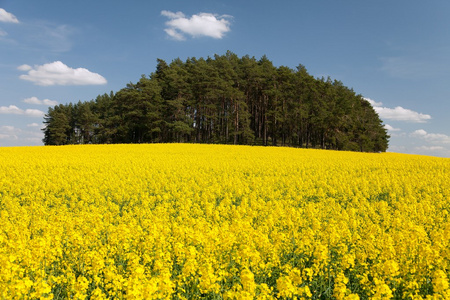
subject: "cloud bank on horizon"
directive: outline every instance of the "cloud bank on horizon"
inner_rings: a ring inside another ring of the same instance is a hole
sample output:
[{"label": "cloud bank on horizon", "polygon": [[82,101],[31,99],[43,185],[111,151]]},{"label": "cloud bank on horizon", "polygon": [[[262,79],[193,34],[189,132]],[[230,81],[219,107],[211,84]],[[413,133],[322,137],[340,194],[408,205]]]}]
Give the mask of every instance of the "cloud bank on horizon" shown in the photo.
[{"label": "cloud bank on horizon", "polygon": [[[450,136],[440,133],[430,133],[423,129],[418,129],[408,134],[404,133],[398,133],[402,131],[402,128],[397,128],[385,123],[384,127],[387,129],[391,136],[401,136],[424,141],[428,144],[414,147],[415,151],[427,153],[434,152],[446,153],[450,154],[446,146],[450,144]],[[421,113],[399,106],[392,108],[384,107],[382,102],[377,102],[368,98],[363,98],[370,103],[383,121],[386,120],[423,124],[432,119],[431,115]],[[398,150],[403,150],[403,147]]]},{"label": "cloud bank on horizon", "polygon": [[196,38],[197,37],[211,37],[217,39],[222,39],[225,34],[230,31],[230,20],[232,17],[228,15],[218,15],[210,13],[203,13],[195,14],[188,18],[181,12],[174,12],[163,10],[160,14],[170,19],[164,24],[168,27],[164,31],[172,38],[179,41],[186,40],[186,35]]}]

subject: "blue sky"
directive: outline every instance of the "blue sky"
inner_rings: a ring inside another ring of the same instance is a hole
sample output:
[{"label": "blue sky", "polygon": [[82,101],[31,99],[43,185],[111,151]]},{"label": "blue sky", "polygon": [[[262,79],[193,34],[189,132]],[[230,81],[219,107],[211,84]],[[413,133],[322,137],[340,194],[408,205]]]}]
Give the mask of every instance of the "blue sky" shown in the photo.
[{"label": "blue sky", "polygon": [[136,82],[141,76],[154,72],[157,57],[169,62],[176,58],[202,57],[225,54],[228,49],[240,56],[249,55],[258,58],[265,55],[277,66],[284,65],[293,68],[302,63],[314,77],[331,76],[371,101],[391,135],[389,151],[405,153],[450,157],[450,22],[450,1],[383,0],[373,1],[348,0],[298,1],[227,1],[223,0],[185,1],[107,1],[103,0],[55,1],[0,0],[0,146],[42,145],[42,120],[48,107],[56,104],[91,100],[100,94],[118,91],[130,82]]}]

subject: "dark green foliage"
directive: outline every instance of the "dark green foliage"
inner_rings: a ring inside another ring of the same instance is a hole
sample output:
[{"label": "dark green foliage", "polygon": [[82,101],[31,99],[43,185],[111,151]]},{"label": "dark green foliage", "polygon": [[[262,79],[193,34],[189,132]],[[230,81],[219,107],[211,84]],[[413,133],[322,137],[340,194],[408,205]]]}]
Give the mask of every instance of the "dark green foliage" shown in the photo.
[{"label": "dark green foliage", "polygon": [[72,119],[72,113],[73,107],[71,104],[66,106],[61,104],[52,108],[50,107],[44,119],[45,128],[44,133],[44,137],[43,142],[47,145],[60,145],[69,144],[73,126],[71,126],[70,122]]},{"label": "dark green foliage", "polygon": [[379,117],[369,102],[339,81],[321,78],[317,79],[309,75],[305,67],[300,65],[294,70],[284,66],[276,68],[265,55],[259,61],[253,57],[245,56],[241,58],[228,51],[225,55],[204,59],[189,58],[184,62],[177,58],[169,64],[158,58],[156,71],[148,77],[143,76],[136,84],[131,83],[116,93],[100,95],[94,100],[75,104],[59,105],[49,109],[44,121],[45,145],[54,145],[94,143],[128,143],[183,142],[287,146],[373,152],[386,151],[389,137]]}]

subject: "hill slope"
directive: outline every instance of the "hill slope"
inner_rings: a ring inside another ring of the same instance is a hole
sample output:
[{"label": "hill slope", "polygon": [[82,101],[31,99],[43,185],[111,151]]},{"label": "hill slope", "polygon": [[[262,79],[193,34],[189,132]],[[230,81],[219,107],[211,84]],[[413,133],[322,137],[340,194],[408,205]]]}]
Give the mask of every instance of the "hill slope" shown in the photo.
[{"label": "hill slope", "polygon": [[148,78],[144,76],[136,83],[131,83],[116,93],[100,95],[94,101],[50,107],[45,119],[45,145],[96,143],[127,143],[182,142],[260,145],[276,145],[300,147],[374,152],[385,151],[388,145],[388,136],[379,117],[372,107],[364,98],[345,86],[339,81],[328,79],[314,79],[301,64],[295,70],[285,67],[275,67],[265,56],[258,60],[253,57],[245,56],[240,58],[228,51],[225,55],[204,59],[191,58],[184,62],[177,58],[169,64],[159,59],[156,71]]}]

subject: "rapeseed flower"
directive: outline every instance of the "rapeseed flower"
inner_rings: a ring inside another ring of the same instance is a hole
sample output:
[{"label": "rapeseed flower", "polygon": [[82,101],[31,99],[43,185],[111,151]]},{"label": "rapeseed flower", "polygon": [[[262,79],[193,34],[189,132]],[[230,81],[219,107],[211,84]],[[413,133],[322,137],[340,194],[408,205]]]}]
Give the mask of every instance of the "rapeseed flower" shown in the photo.
[{"label": "rapeseed flower", "polygon": [[449,299],[450,237],[450,159],[388,153],[377,154],[269,147],[175,144],[153,144],[149,145],[85,145],[81,146],[0,148],[0,299],[318,299]]}]

